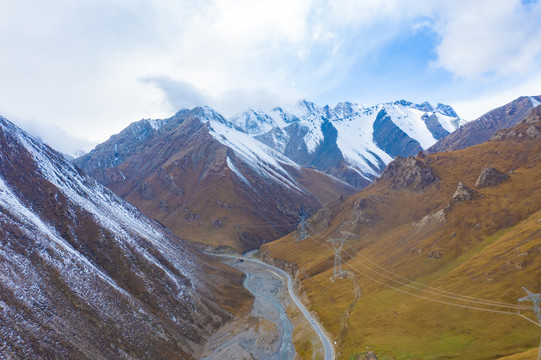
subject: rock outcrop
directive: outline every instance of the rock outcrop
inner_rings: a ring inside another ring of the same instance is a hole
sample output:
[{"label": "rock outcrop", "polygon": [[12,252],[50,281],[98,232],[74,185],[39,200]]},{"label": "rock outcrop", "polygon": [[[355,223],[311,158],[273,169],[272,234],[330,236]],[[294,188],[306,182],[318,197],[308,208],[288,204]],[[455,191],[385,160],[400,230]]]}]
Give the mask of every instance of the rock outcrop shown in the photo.
[{"label": "rock outcrop", "polygon": [[408,189],[414,191],[420,191],[438,180],[431,170],[427,163],[415,157],[402,158],[399,155],[394,161],[390,163],[382,174],[380,179],[387,180],[389,181],[392,189]]},{"label": "rock outcrop", "polygon": [[456,202],[461,202],[471,200],[473,199],[476,193],[474,190],[465,185],[461,182],[459,182],[456,190],[454,194],[453,195],[452,200]]},{"label": "rock outcrop", "polygon": [[498,185],[508,179],[510,176],[494,168],[483,168],[479,177],[476,182],[475,187],[480,188]]},{"label": "rock outcrop", "polygon": [[490,140],[493,141],[500,141],[506,139],[511,139],[520,140],[521,138],[528,139],[536,139],[541,138],[541,106],[536,106],[538,107],[532,109],[527,117],[523,120],[519,126],[509,129],[502,130],[496,133]]}]

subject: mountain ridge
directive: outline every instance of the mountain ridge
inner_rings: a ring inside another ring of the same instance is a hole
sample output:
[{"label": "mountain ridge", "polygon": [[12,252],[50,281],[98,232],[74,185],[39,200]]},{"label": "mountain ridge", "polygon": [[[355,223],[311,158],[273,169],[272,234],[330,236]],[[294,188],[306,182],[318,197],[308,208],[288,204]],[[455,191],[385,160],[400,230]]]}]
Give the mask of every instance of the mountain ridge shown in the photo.
[{"label": "mountain ridge", "polygon": [[497,131],[517,125],[523,119],[527,116],[529,111],[541,103],[541,95],[539,96],[522,96],[507,104],[489,111],[477,119],[466,124],[439,141],[426,150],[428,154],[446,151],[459,150],[488,141]]},{"label": "mountain ridge", "polygon": [[4,118],[0,117],[0,257],[2,264],[0,271],[0,305],[4,315],[1,319],[2,354],[15,358],[27,357],[98,359],[123,357],[148,358],[197,358],[203,343],[215,330],[236,315],[242,315],[249,311],[251,297],[242,286],[242,274],[209,258],[155,222],[148,219],[138,210],[89,177],[54,150],[34,139]]}]

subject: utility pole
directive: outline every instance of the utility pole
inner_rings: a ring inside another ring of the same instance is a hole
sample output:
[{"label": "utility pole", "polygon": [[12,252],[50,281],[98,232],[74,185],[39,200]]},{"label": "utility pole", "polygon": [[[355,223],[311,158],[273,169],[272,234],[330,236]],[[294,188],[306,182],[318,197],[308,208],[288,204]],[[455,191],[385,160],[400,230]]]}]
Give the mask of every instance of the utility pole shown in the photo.
[{"label": "utility pole", "polygon": [[340,238],[342,239],[330,239],[331,242],[333,247],[335,256],[334,261],[333,275],[332,279],[333,281],[338,277],[343,278],[341,252],[343,245],[346,239],[344,238]]},{"label": "utility pole", "polygon": [[[527,301],[531,301],[532,302],[534,311],[537,318],[538,323],[541,325],[541,312],[540,308],[541,300],[541,294],[535,294],[524,287],[522,287],[526,292],[528,295],[522,298],[518,299],[519,302]],[[541,360],[541,341],[540,344],[538,354],[538,360]]]}]

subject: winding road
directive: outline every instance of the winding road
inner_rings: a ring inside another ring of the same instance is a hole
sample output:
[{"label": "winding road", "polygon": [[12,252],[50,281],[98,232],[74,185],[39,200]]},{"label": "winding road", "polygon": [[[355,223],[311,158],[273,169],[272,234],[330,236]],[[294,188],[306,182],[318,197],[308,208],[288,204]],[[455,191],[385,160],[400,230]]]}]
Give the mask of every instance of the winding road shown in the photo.
[{"label": "winding road", "polygon": [[236,255],[217,254],[211,253],[206,253],[209,255],[228,258],[236,259],[253,262],[265,268],[272,273],[283,280],[287,279],[288,290],[290,297],[308,321],[311,326],[318,335],[324,347],[324,360],[335,360],[335,351],[331,341],[325,333],[321,325],[314,319],[306,308],[301,302],[294,292],[292,278],[288,273],[281,269],[258,260]]}]

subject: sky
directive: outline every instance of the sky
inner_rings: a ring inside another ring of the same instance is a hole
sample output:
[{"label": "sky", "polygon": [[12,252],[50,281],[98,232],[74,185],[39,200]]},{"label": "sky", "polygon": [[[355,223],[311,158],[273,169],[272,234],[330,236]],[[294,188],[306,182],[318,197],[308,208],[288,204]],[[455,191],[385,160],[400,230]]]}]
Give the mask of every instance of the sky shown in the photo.
[{"label": "sky", "polygon": [[536,0],[174,0],[20,0],[0,0],[0,114],[63,153],[77,155],[104,141],[134,121],[144,118],[167,118],[182,108],[207,105],[227,116],[252,108],[265,109],[306,99],[321,105],[350,101],[368,106],[403,99],[415,102],[445,103],[453,106],[461,117],[471,120],[520,96],[541,94],[541,3]]}]

